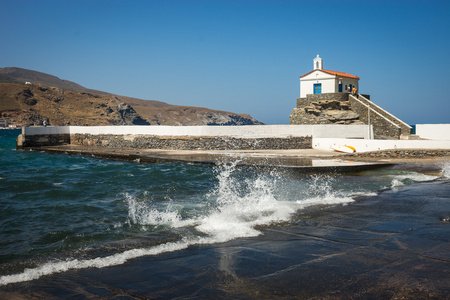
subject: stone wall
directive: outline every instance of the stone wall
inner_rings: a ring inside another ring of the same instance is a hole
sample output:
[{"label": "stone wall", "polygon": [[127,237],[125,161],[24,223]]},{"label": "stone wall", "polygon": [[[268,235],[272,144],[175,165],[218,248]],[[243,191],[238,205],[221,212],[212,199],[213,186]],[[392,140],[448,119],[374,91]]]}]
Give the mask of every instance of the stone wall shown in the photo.
[{"label": "stone wall", "polygon": [[297,98],[297,107],[294,108],[290,116],[290,125],[297,124],[341,124],[350,125],[348,124],[358,125],[365,124],[360,121],[360,116],[351,109],[350,103],[348,97],[348,93],[328,93],[324,94],[310,94],[305,98]]},{"label": "stone wall", "polygon": [[312,149],[312,137],[308,136],[304,137],[276,138],[251,138],[251,139],[227,137],[222,137],[166,136],[132,135],[102,135],[80,134],[71,135],[71,144],[77,145],[103,147],[122,148],[157,149],[186,150],[253,150],[276,149]]},{"label": "stone wall", "polygon": [[70,134],[58,134],[38,135],[34,135],[26,136],[22,134],[18,136],[16,143],[16,148],[20,149],[22,148],[38,146],[50,146],[65,145],[70,144]]},{"label": "stone wall", "polygon": [[297,108],[294,108],[290,116],[290,124],[329,124],[360,125],[369,123],[369,111],[368,107],[370,107],[370,123],[374,129],[374,138],[383,139],[389,138],[398,139],[405,136],[409,136],[412,132],[411,127],[371,102],[369,94],[357,99],[348,93],[326,93],[324,94],[310,94],[305,98],[297,98]]},{"label": "stone wall", "polygon": [[[399,138],[401,134],[401,128],[394,125],[385,118],[384,118],[373,111],[371,111],[370,116],[370,124],[372,124],[374,129],[374,134],[375,138]],[[368,125],[369,119],[368,121],[369,115],[368,107],[350,97],[350,101],[352,110],[356,112],[360,117],[360,121]]]}]

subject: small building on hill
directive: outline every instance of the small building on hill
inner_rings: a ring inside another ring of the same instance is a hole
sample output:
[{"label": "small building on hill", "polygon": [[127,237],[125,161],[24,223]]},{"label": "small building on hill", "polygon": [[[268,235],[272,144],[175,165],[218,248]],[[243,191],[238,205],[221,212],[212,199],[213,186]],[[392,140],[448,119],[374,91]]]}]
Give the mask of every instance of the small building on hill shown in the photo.
[{"label": "small building on hill", "polygon": [[359,89],[359,77],[354,75],[342,72],[328,70],[323,68],[323,59],[318,56],[313,61],[314,63],[313,70],[300,77],[300,98],[297,98],[297,104],[289,117],[291,125],[327,124],[346,125],[360,125],[365,124],[373,126],[374,138],[409,138],[412,132],[412,128],[407,124],[383,109],[371,101],[369,95],[361,95],[358,90],[356,94],[348,93],[354,88]]},{"label": "small building on hill", "polygon": [[301,76],[300,77],[300,98],[305,98],[309,94],[334,93],[340,93],[349,91],[354,87],[359,90],[359,77],[357,76],[342,72],[328,70],[323,68],[323,59],[318,56],[313,61],[314,64],[313,70]]}]

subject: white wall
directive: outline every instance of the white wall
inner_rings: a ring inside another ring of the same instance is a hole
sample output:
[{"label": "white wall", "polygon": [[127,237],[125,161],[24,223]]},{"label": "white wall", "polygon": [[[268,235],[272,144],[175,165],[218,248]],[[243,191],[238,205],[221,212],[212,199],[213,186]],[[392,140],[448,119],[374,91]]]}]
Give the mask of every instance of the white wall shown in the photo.
[{"label": "white wall", "polygon": [[226,136],[240,138],[279,138],[308,136],[319,137],[362,138],[368,138],[369,134],[369,130],[367,125],[250,125],[246,126],[72,126],[50,127],[27,127],[23,128],[23,135],[30,135],[65,134],[91,134],[95,135],[102,134],[125,135],[147,135],[170,136]]},{"label": "white wall", "polygon": [[[360,93],[359,86],[359,81],[355,79],[347,78],[343,78],[342,80],[343,92],[347,92],[348,90],[345,89],[346,84],[347,85],[347,89],[350,84],[358,89],[358,93]],[[336,83],[336,92],[338,92],[338,88],[339,80],[337,80]]]},{"label": "white wall", "polygon": [[317,138],[313,137],[312,145],[313,149],[326,150],[333,150],[333,147],[340,146],[351,146],[355,148],[357,152],[363,152],[392,149],[450,149],[450,141],[426,140],[383,140],[353,139],[331,138]]},{"label": "white wall", "polygon": [[304,98],[309,94],[314,94],[314,84],[318,83],[322,83],[321,89],[321,93],[332,93],[337,92],[337,88],[335,91],[336,84],[336,80],[333,78],[328,78],[326,79],[311,80],[305,81],[302,80],[300,84],[301,85],[301,89],[300,98]]},{"label": "white wall", "polygon": [[416,135],[420,136],[421,138],[437,140],[450,140],[450,124],[417,124],[416,127]]},{"label": "white wall", "polygon": [[313,87],[315,83],[322,83],[322,93],[332,93],[336,91],[334,91],[335,85],[335,76],[328,74],[318,70],[315,71],[300,79],[300,98],[304,98],[308,94],[314,94]]}]

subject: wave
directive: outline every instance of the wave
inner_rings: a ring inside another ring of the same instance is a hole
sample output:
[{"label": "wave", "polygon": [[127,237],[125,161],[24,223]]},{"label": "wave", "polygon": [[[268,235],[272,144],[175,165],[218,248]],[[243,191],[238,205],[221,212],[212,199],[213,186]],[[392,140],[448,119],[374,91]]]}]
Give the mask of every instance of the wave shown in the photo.
[{"label": "wave", "polygon": [[441,164],[441,177],[446,179],[450,179],[450,161],[446,161]]},{"label": "wave", "polygon": [[[423,182],[432,181],[440,178],[439,176],[429,175],[421,173],[408,171],[409,172],[401,172],[400,174],[390,175],[391,178],[392,176],[390,188],[395,189],[396,189],[402,186],[412,184],[416,182]],[[441,172],[444,173],[444,171]]]},{"label": "wave", "polygon": [[332,187],[335,180],[335,178],[331,176],[324,175],[317,176],[312,176],[308,185],[308,188],[306,192],[307,198],[295,201],[300,205],[300,208],[305,208],[310,206],[319,205],[325,205],[344,204],[349,203],[354,201],[354,197],[362,195],[360,194],[350,194],[349,191],[340,190]]},{"label": "wave", "polygon": [[[194,245],[220,243],[225,242],[238,238],[253,237],[262,234],[258,227],[289,221],[298,210],[315,205],[325,205],[346,204],[354,201],[355,196],[367,195],[367,193],[352,193],[348,188],[342,189],[336,188],[335,178],[330,176],[312,176],[306,183],[295,180],[289,181],[280,174],[275,172],[266,173],[254,172],[245,168],[236,168],[238,161],[231,163],[225,163],[215,167],[215,186],[204,195],[195,204],[193,200],[187,203],[177,202],[173,200],[159,201],[127,193],[123,194],[128,208],[128,214],[126,224],[139,227],[145,231],[156,228],[170,229],[188,227],[189,235],[185,235],[177,241],[166,242],[156,246],[137,248],[106,256],[89,259],[70,259],[45,263],[37,267],[26,269],[20,274],[7,275],[0,277],[0,285],[34,280],[43,276],[77,269],[94,268],[100,268],[120,265],[131,259],[182,250]],[[285,194],[287,188],[290,194]]]},{"label": "wave", "polygon": [[209,203],[207,209],[202,208],[202,214],[195,216],[199,212],[183,217],[179,207],[171,202],[163,204],[161,202],[141,201],[135,196],[130,194],[125,194],[126,201],[128,206],[128,222],[132,225],[137,225],[143,228],[147,226],[166,226],[170,228],[185,227],[190,226],[196,234],[174,242],[169,242],[147,248],[132,249],[108,256],[82,260],[76,259],[46,263],[38,267],[24,270],[21,274],[8,275],[0,277],[0,285],[35,280],[43,276],[75,269],[94,268],[100,268],[122,264],[129,260],[134,258],[181,250],[193,245],[219,243],[229,241],[236,238],[256,236],[262,233],[254,227],[287,220],[297,208],[295,202],[281,201],[277,200],[274,193],[274,186],[276,186],[277,176],[266,176],[261,174],[247,177],[235,168],[236,164],[224,164],[217,167],[216,177],[217,181],[217,186],[205,196],[204,202]]}]

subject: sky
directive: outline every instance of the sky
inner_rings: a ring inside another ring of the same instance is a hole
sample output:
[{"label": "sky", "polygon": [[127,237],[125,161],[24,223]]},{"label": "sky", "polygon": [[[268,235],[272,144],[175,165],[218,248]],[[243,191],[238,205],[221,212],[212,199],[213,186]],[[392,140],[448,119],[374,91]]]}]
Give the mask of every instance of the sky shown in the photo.
[{"label": "sky", "polygon": [[197,106],[239,113],[247,113],[266,124],[286,124],[299,96],[299,77],[313,70],[313,60],[318,53],[323,60],[325,69],[349,73],[360,77],[359,92],[371,95],[372,101],[409,124],[450,123],[450,16],[450,0],[375,0],[371,1],[329,0],[302,1],[286,0],[78,0],[0,0],[0,67],[17,67],[44,72],[89,88],[142,99],[163,101],[175,105]]}]

